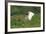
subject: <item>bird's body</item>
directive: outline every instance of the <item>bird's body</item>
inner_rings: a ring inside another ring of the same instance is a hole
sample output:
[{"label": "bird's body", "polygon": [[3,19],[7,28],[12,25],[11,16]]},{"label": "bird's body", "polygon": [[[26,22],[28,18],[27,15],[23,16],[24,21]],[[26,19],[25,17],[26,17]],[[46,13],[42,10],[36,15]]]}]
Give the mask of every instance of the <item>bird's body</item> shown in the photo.
[{"label": "bird's body", "polygon": [[30,11],[28,13],[28,19],[31,20],[32,18],[33,15],[34,17],[34,13]]}]

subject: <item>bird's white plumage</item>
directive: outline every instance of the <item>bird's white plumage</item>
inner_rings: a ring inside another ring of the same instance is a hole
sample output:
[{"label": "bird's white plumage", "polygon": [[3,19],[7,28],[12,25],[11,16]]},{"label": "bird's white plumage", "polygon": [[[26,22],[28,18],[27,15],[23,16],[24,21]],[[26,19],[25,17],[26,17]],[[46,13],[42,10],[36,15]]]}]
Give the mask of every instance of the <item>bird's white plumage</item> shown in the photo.
[{"label": "bird's white plumage", "polygon": [[28,13],[28,19],[31,20],[33,15],[34,15],[34,13],[30,11]]}]

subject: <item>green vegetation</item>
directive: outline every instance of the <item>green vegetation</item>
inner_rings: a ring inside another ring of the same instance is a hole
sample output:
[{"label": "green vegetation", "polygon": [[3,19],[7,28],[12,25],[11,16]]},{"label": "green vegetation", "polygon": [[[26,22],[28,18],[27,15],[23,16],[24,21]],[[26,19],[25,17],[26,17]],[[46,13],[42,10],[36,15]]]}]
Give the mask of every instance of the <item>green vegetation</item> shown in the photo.
[{"label": "green vegetation", "polygon": [[[40,7],[36,7],[28,6],[11,6],[11,28],[27,28],[36,27],[40,27]],[[33,16],[31,21],[27,20],[29,19],[25,20],[24,17],[24,15],[29,11],[31,11],[35,13],[35,15]]]},{"label": "green vegetation", "polygon": [[23,15],[29,11],[31,11],[35,13],[35,14],[39,14],[40,12],[40,7],[36,7],[28,6],[11,6],[11,15],[16,15],[23,14]]}]

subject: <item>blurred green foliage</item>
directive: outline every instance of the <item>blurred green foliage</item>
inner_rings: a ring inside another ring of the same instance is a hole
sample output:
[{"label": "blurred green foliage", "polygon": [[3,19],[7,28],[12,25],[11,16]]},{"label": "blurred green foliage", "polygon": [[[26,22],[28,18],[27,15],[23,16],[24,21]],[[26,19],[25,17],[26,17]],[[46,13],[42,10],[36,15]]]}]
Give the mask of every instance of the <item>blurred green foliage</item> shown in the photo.
[{"label": "blurred green foliage", "polygon": [[[28,6],[19,6],[11,5],[11,28],[22,28],[35,27],[40,27],[40,14],[41,8],[40,7]],[[35,15],[33,16],[31,21],[27,20],[24,19],[25,12],[26,13],[29,11],[31,11],[35,13]],[[37,15],[36,16],[36,14],[37,14]],[[17,18],[17,16],[18,16],[18,17]],[[21,17],[22,17],[22,18],[21,19]]]},{"label": "blurred green foliage", "polygon": [[[16,16],[11,16],[12,20],[11,21],[11,28],[27,28],[36,27],[40,27],[40,17],[37,15],[35,15],[33,16],[31,21],[27,20],[23,20],[23,18],[19,20],[15,20],[17,19]],[[18,16],[18,15],[17,14],[17,16]]]},{"label": "blurred green foliage", "polygon": [[31,11],[35,13],[35,14],[39,14],[40,12],[40,7],[28,6],[11,6],[11,15],[19,14],[17,15],[22,14],[24,14],[28,12],[29,11]]}]

